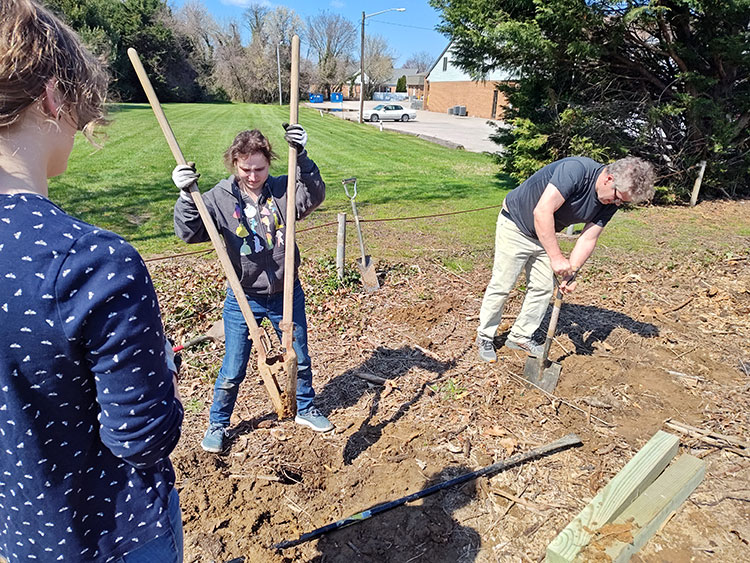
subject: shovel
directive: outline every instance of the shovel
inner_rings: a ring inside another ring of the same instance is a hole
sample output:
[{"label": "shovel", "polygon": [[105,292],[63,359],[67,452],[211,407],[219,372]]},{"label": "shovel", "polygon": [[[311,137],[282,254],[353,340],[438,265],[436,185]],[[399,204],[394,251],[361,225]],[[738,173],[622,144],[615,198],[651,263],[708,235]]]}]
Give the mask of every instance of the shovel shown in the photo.
[{"label": "shovel", "polygon": [[[373,292],[380,288],[379,282],[370,256],[366,254],[361,229],[359,217],[357,211],[355,200],[357,193],[357,181],[356,176],[342,180],[346,195],[350,199],[362,257],[356,261],[360,271],[364,287],[367,292]],[[353,184],[353,194],[349,195],[348,184]]]},{"label": "shovel", "polygon": [[[558,362],[549,361],[549,352],[555,333],[559,317],[562,301],[563,294],[559,283],[555,277],[556,292],[551,316],[544,347],[543,353],[541,358],[534,356],[528,356],[524,369],[524,379],[547,392],[552,393],[555,389],[559,379],[562,365]],[[570,284],[575,278],[575,274],[568,281]]]},{"label": "shovel", "polygon": [[216,342],[224,342],[225,338],[223,319],[222,320],[216,321],[207,332],[203,335],[198,336],[191,339],[182,344],[173,347],[173,352],[178,352],[202,342],[210,340]]},{"label": "shovel", "polygon": [[[272,347],[268,334],[258,325],[233,266],[229,258],[223,241],[202,199],[197,183],[193,183],[188,190],[194,201],[227,278],[228,282],[234,293],[258,355],[258,369],[277,415],[281,419],[295,414],[287,408],[294,398],[286,397],[279,385],[277,376],[283,376],[288,365],[282,356],[271,355]],[[160,104],[152,85],[135,49],[129,48],[127,52],[175,160],[180,164],[186,164],[186,161]]]}]

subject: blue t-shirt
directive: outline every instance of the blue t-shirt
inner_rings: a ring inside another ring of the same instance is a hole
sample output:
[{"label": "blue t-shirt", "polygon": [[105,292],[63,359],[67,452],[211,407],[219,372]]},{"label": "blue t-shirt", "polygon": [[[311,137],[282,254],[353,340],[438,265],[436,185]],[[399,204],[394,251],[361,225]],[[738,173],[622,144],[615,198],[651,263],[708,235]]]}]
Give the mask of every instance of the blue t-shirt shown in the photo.
[{"label": "blue t-shirt", "polygon": [[120,237],[73,218],[42,196],[31,194],[0,195],[0,554],[10,561],[111,561],[168,531],[167,501],[176,477],[168,457],[178,440],[184,410],[174,395],[172,376],[165,361],[165,341],[157,299],[148,272],[139,254]]},{"label": "blue t-shirt", "polygon": [[505,201],[511,219],[526,236],[537,238],[535,229],[533,212],[548,184],[553,184],[565,200],[559,209],[554,213],[555,229],[558,232],[570,225],[580,223],[595,223],[603,228],[618,209],[614,204],[605,205],[599,201],[595,189],[596,181],[605,166],[589,158],[583,157],[568,157],[552,163],[542,168],[507,195]]}]

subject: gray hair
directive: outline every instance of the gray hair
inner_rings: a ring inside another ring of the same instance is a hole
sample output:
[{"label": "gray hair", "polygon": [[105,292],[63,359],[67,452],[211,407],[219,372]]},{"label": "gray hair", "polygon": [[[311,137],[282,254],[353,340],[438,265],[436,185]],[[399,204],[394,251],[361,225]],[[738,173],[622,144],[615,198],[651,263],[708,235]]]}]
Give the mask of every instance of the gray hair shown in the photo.
[{"label": "gray hair", "polygon": [[613,176],[615,188],[619,191],[630,195],[631,202],[636,204],[653,199],[655,191],[654,187],[655,177],[654,169],[652,164],[642,159],[635,157],[627,157],[615,161],[607,166],[607,172]]}]

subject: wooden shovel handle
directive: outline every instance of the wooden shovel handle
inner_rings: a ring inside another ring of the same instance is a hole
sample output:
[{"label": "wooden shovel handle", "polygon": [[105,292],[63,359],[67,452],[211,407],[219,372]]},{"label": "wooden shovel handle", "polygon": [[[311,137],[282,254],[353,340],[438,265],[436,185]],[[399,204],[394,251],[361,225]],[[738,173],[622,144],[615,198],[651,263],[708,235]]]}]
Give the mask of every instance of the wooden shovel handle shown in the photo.
[{"label": "wooden shovel handle", "polygon": [[[191,195],[217,254],[225,274],[237,300],[244,318],[248,326],[251,337],[257,348],[260,360],[265,362],[271,347],[267,334],[262,334],[256,321],[239,280],[226,251],[224,244],[204,203],[196,183],[192,183],[189,189]],[[178,164],[187,164],[184,157],[145,70],[135,49],[129,47],[128,55],[144,90],[173,155]]]},{"label": "wooden shovel handle", "polygon": [[[282,337],[282,344],[285,349],[286,353],[293,353],[293,291],[295,279],[295,266],[296,194],[297,166],[297,149],[290,145],[288,157],[287,195],[286,216],[285,265],[283,290]],[[300,41],[299,36],[293,35],[291,46],[290,107],[289,125],[298,124],[299,76],[299,63]]]}]

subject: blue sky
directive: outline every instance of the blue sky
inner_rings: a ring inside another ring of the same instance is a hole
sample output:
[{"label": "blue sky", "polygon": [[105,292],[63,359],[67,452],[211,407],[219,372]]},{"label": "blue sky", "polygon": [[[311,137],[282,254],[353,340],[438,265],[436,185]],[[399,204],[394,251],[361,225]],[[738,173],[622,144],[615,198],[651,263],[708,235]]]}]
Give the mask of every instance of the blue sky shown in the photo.
[{"label": "blue sky", "polygon": [[[398,68],[413,53],[425,51],[435,60],[447,45],[448,39],[434,29],[440,20],[438,12],[428,4],[427,0],[369,0],[365,2],[357,2],[345,0],[324,0],[316,2],[297,0],[277,1],[273,2],[265,0],[200,0],[218,22],[233,19],[240,20],[245,8],[253,3],[261,3],[272,9],[277,6],[285,6],[295,11],[303,20],[324,10],[342,15],[354,23],[359,31],[361,24],[362,12],[370,14],[391,8],[407,8],[404,12],[393,11],[367,18],[365,32],[379,35],[386,39],[397,58],[395,64]],[[185,0],[170,0],[171,5],[178,7],[185,3]],[[306,52],[303,45],[303,57]]]}]

